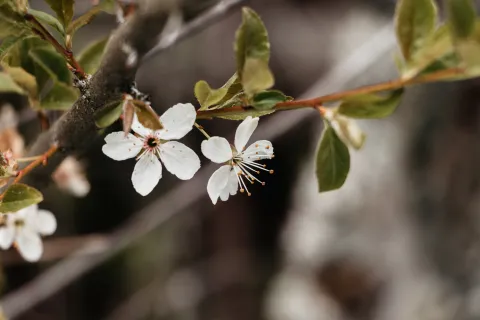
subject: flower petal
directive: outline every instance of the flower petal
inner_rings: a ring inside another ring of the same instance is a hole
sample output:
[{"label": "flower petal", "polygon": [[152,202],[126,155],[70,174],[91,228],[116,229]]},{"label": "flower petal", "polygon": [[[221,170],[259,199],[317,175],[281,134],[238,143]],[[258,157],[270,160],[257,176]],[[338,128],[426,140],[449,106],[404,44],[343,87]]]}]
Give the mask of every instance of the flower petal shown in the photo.
[{"label": "flower petal", "polygon": [[50,235],[54,233],[57,227],[57,222],[55,217],[50,211],[44,210],[38,210],[38,214],[36,215],[35,224],[35,229],[39,234],[44,235]]},{"label": "flower petal", "polygon": [[162,167],[160,162],[156,155],[150,152],[147,152],[142,156],[136,164],[133,172],[131,177],[133,185],[136,191],[143,196],[148,195],[154,188],[158,183],[162,175]]},{"label": "flower petal", "polygon": [[160,145],[160,157],[166,168],[169,172],[175,175],[182,180],[187,180],[191,179],[194,175],[200,168],[200,160],[196,153],[191,149],[183,144],[175,141],[171,141]]},{"label": "flower petal", "polygon": [[113,132],[105,137],[106,144],[102,148],[103,153],[114,160],[120,161],[132,158],[136,156],[141,150],[143,146],[143,142],[138,138],[132,134],[128,134],[127,136],[122,132]]},{"label": "flower petal", "polygon": [[231,170],[229,178],[227,188],[228,186],[229,191],[232,196],[236,195],[239,187],[237,175],[238,174],[234,171],[236,170]]},{"label": "flower petal", "polygon": [[15,228],[12,224],[11,226],[5,226],[0,228],[0,248],[5,250],[9,248],[10,248],[13,243],[15,234]]},{"label": "flower petal", "polygon": [[134,114],[133,120],[132,122],[131,129],[136,133],[144,137],[149,135],[153,134],[153,130],[150,129],[145,127],[140,123],[136,114]]},{"label": "flower petal", "polygon": [[218,199],[222,193],[227,187],[229,180],[230,174],[232,170],[230,165],[224,165],[214,172],[210,178],[207,185],[207,190],[211,200],[213,204],[217,203]]},{"label": "flower petal", "polygon": [[225,138],[215,136],[210,138],[207,140],[202,141],[201,145],[201,149],[204,156],[209,159],[213,162],[218,163],[223,163],[232,159],[233,155],[230,145]]},{"label": "flower petal", "polygon": [[235,147],[239,153],[242,152],[247,143],[254,131],[257,127],[259,119],[258,117],[254,118],[250,116],[248,116],[238,127],[236,131],[235,138]]},{"label": "flower petal", "polygon": [[190,104],[177,104],[166,111],[160,118],[160,120],[164,128],[158,131],[159,138],[166,140],[179,139],[185,136],[192,129],[195,122],[196,116],[196,111],[194,105]]},{"label": "flower petal", "polygon": [[260,140],[251,144],[242,154],[242,158],[247,161],[255,161],[266,158],[263,156],[273,156],[273,147],[271,142],[266,140]]},{"label": "flower petal", "polygon": [[43,245],[40,237],[34,230],[24,227],[18,231],[15,240],[17,249],[24,259],[29,262],[35,262],[39,260],[43,252]]},{"label": "flower petal", "polygon": [[223,201],[227,201],[230,195],[234,196],[237,193],[239,185],[238,184],[237,173],[236,175],[235,170],[231,170],[229,175],[227,184],[223,190],[220,195],[220,199]]}]

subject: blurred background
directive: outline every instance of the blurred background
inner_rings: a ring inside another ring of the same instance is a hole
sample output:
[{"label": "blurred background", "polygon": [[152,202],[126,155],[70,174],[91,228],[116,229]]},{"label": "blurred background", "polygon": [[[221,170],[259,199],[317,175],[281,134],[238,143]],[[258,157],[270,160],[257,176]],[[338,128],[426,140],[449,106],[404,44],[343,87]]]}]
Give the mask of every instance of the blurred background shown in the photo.
[{"label": "blurred background", "polygon": [[[479,218],[480,156],[480,81],[472,80],[410,88],[394,116],[382,121],[359,121],[368,136],[365,149],[352,153],[352,169],[345,186],[339,191],[317,194],[314,162],[315,150],[323,125],[318,113],[307,111],[289,111],[262,118],[254,139],[272,139],[276,157],[267,164],[276,174],[263,176],[266,187],[254,186],[251,198],[240,194],[213,207],[206,193],[207,179],[215,169],[202,157],[202,169],[192,181],[183,182],[166,173],[152,194],[144,198],[134,192],[130,179],[134,161],[115,162],[101,153],[101,138],[81,157],[91,189],[85,198],[74,198],[52,185],[44,190],[46,200],[40,205],[56,214],[59,227],[55,235],[45,240],[45,255],[39,264],[26,264],[14,250],[1,253],[4,295],[10,304],[22,305],[22,299],[38,294],[26,285],[47,270],[55,272],[40,282],[49,296],[15,319],[109,319],[255,320],[480,319],[480,222]],[[398,77],[393,60],[396,50],[392,22],[395,0],[254,0],[245,2],[261,15],[269,31],[272,48],[271,66],[276,78],[276,87],[294,97],[311,97]],[[196,81],[203,79],[218,87],[236,70],[232,44],[241,11],[237,9],[201,32],[145,61],[137,76],[138,89],[152,96],[152,105],[160,113],[177,102],[194,102],[193,87]],[[75,50],[79,51],[91,41],[107,35],[116,25],[115,16],[101,15],[76,36]],[[212,135],[232,137],[238,123],[225,120],[201,122]],[[190,0],[184,16],[187,22],[215,4],[215,0]],[[51,285],[68,278],[69,272],[88,263],[99,265],[52,291]],[[193,130],[184,141],[198,153],[202,135]],[[72,252],[87,245],[86,250],[67,263],[60,262]],[[35,119],[19,126],[24,134],[38,124]],[[77,13],[85,12],[91,4],[87,1],[77,1]],[[32,7],[45,8],[43,1],[32,1]],[[122,126],[118,122],[108,131],[118,131]],[[188,201],[187,209],[179,205]]]}]

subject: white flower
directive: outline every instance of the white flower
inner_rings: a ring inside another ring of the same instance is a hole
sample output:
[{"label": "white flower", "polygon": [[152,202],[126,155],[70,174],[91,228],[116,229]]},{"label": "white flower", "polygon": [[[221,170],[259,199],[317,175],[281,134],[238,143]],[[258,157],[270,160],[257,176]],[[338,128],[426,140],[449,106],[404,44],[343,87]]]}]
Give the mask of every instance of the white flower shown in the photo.
[{"label": "white flower", "polygon": [[357,150],[361,148],[365,142],[366,136],[364,132],[360,128],[354,120],[340,114],[335,110],[330,109],[326,109],[324,113],[325,120],[328,120],[335,131],[337,135],[346,145],[351,146]]},{"label": "white flower", "polygon": [[89,182],[85,174],[84,166],[75,158],[70,156],[65,159],[55,171],[52,175],[53,180],[54,180],[59,188],[67,192],[76,197],[85,197],[89,192],[91,187]]},{"label": "white flower", "polygon": [[53,234],[56,230],[57,224],[55,217],[51,212],[44,210],[39,210],[37,205],[33,205],[16,212],[1,215],[2,221],[0,228],[0,248],[5,249],[10,248],[13,243],[24,259],[30,262],[34,262],[39,260],[43,252],[43,246],[41,236],[45,236]]},{"label": "white flower", "polygon": [[160,158],[167,170],[182,180],[190,180],[200,167],[200,160],[194,151],[183,144],[175,141],[168,141],[182,138],[192,129],[196,118],[196,112],[194,106],[190,104],[177,104],[165,112],[160,118],[163,128],[156,131],[143,127],[135,115],[132,125],[132,129],[137,135],[130,134],[126,135],[122,132],[114,132],[105,137],[106,144],[102,148],[103,153],[113,159],[119,161],[136,157],[137,161],[131,179],[136,192],[144,196],[148,195],[158,183],[162,176],[162,165],[159,159]]},{"label": "white flower", "polygon": [[213,137],[203,141],[201,146],[202,152],[207,158],[216,163],[226,163],[215,172],[208,181],[207,190],[213,204],[216,204],[219,198],[224,201],[228,200],[229,195],[235,195],[239,187],[241,192],[246,192],[250,195],[247,186],[248,181],[252,184],[256,181],[262,185],[266,185],[254,175],[259,174],[261,170],[273,173],[273,170],[267,170],[265,165],[259,165],[256,161],[273,158],[273,148],[271,142],[264,140],[256,141],[247,148],[245,146],[256,128],[258,124],[259,118],[253,118],[249,116],[238,126],[235,136],[235,145],[231,146],[225,138],[219,137]]}]

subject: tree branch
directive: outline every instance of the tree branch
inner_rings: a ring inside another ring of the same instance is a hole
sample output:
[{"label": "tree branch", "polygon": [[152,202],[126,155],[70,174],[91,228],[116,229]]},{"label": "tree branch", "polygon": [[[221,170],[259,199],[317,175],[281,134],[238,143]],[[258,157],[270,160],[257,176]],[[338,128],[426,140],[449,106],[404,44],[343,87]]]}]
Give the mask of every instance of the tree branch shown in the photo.
[{"label": "tree branch", "polygon": [[[49,269],[32,281],[19,289],[9,294],[0,301],[0,305],[4,308],[5,315],[10,319],[15,318],[68,285],[90,270],[101,264],[142,237],[166,222],[178,213],[183,212],[203,198],[207,194],[205,186],[210,174],[218,167],[214,164],[210,164],[196,174],[195,178],[187,183],[182,183],[177,187],[134,216],[121,227],[99,244],[97,241],[87,242],[79,249],[75,251],[68,257]],[[395,43],[390,24],[371,37],[348,58],[339,62],[331,71],[326,74],[302,96],[306,97],[316,95],[322,92],[328,92],[334,89],[344,87],[348,82],[364,73],[382,56],[392,49]],[[264,139],[273,140],[296,126],[301,121],[311,115],[312,110],[301,110],[286,117],[275,117],[258,128],[255,135]],[[91,256],[84,256],[87,251]]]},{"label": "tree branch", "polygon": [[67,112],[46,132],[41,134],[27,154],[31,156],[45,153],[55,142],[61,151],[52,156],[47,166],[37,169],[27,176],[28,183],[34,185],[47,182],[54,169],[70,154],[85,151],[98,135],[94,120],[94,113],[103,107],[109,102],[119,97],[122,92],[128,92],[133,81],[138,67],[138,63],[134,65],[127,64],[128,54],[124,48],[128,46],[141,59],[157,44],[159,35],[163,29],[168,18],[169,12],[176,7],[176,0],[143,0],[136,13],[123,24],[113,34],[107,46],[105,55],[100,67],[88,83],[87,87],[71,109]]}]

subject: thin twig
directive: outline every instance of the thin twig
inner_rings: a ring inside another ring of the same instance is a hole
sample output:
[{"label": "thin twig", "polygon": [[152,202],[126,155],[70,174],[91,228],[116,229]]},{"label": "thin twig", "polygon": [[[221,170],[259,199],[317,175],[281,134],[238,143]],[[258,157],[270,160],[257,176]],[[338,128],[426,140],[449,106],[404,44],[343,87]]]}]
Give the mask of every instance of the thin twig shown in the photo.
[{"label": "thin twig", "polygon": [[[394,90],[413,85],[429,83],[451,78],[452,76],[456,76],[464,74],[465,70],[457,68],[452,68],[450,69],[442,70],[426,75],[410,79],[405,79],[401,78],[376,84],[338,92],[314,98],[289,101],[276,104],[273,109],[277,111],[298,109],[307,108],[313,108],[326,102],[338,101],[350,97],[358,95],[376,93],[386,91]],[[229,115],[238,115],[247,112],[252,107],[234,106],[229,108],[201,111],[197,111],[197,119],[210,119],[214,117]]]},{"label": "thin twig", "polygon": [[[93,242],[87,242],[79,249],[75,251],[68,257],[47,270],[29,283],[4,297],[0,302],[4,309],[5,315],[10,319],[15,318],[70,284],[87,272],[101,264],[143,236],[167,222],[171,218],[187,209],[201,199],[206,196],[205,183],[216,166],[212,164],[201,170],[189,183],[182,183],[149,206],[142,210],[114,232],[108,239],[100,244]],[[363,74],[393,47],[395,42],[392,32],[391,23],[373,35],[347,59],[341,61],[306,92],[303,97],[315,96],[320,92],[326,92],[343,87],[353,79]],[[311,114],[307,110],[295,112],[290,117],[275,117],[264,125],[260,126],[255,135],[263,138],[272,140],[287,132]],[[84,252],[90,252],[92,256],[86,257]]]},{"label": "thin twig", "polygon": [[58,145],[55,144],[50,147],[50,149],[41,156],[36,159],[23,169],[19,171],[19,172],[13,183],[18,183],[25,176],[34,169],[40,165],[43,164],[45,165],[49,157],[50,158],[58,149]]},{"label": "thin twig", "polygon": [[64,56],[67,61],[73,69],[74,74],[81,79],[86,79],[87,75],[74,57],[72,51],[67,49],[62,46],[44,26],[32,15],[27,13],[24,16],[25,19],[35,25],[37,29],[36,28],[37,33],[43,37],[47,41],[52,44],[57,51]]}]

